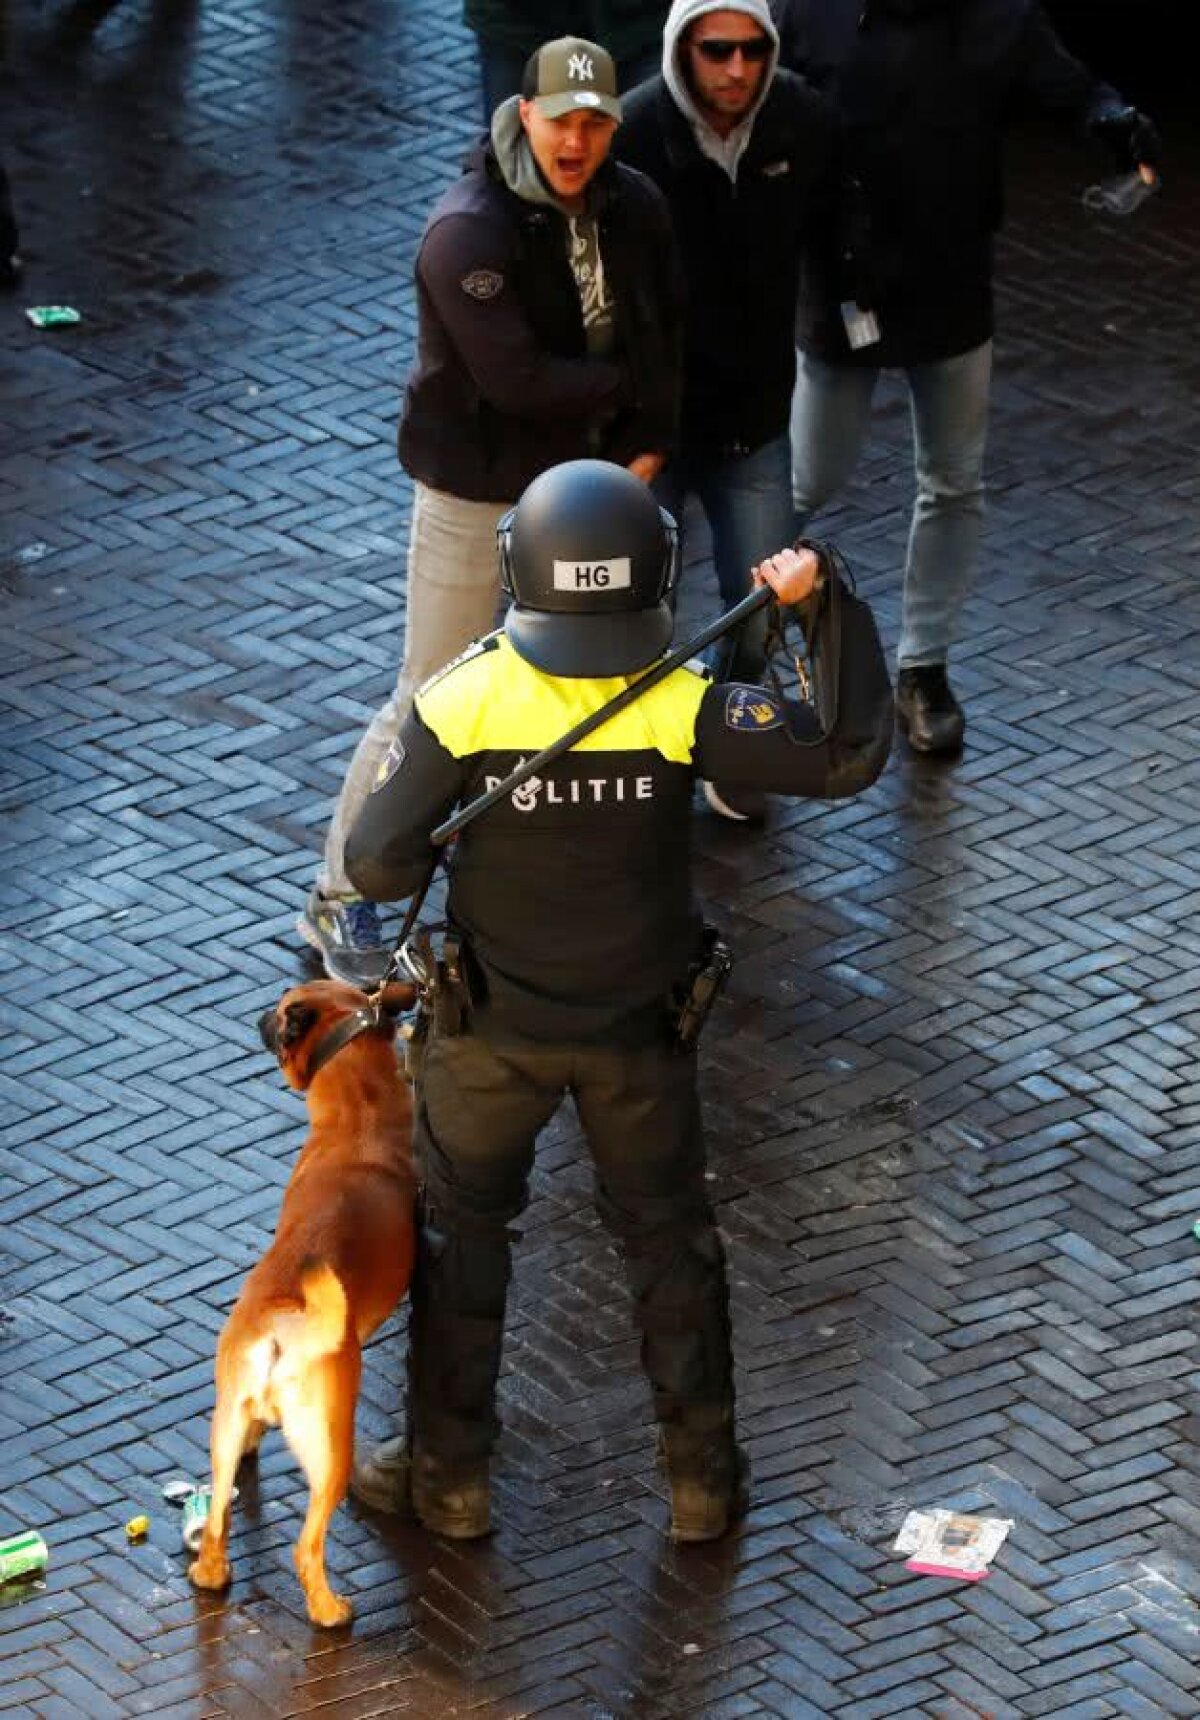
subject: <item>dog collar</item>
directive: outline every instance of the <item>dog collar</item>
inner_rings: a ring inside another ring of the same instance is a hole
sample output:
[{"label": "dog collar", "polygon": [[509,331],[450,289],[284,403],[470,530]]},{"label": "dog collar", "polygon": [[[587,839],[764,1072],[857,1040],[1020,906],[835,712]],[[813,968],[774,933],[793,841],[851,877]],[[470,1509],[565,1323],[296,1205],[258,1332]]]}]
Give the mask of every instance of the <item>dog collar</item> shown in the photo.
[{"label": "dog collar", "polygon": [[307,1074],[309,1081],[349,1043],[364,1032],[378,1028],[381,1023],[375,1010],[369,1007],[362,1007],[341,1022],[319,1041],[309,1060]]}]

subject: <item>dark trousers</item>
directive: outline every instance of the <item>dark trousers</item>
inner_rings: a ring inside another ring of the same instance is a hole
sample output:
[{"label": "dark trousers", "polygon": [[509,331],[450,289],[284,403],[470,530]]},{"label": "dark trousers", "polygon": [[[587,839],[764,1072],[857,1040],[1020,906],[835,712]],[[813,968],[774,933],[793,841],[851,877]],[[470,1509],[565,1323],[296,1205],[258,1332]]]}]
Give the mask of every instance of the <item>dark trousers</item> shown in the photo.
[{"label": "dark trousers", "polygon": [[603,1047],[517,1050],[496,1048],[469,1034],[429,1040],[419,1085],[416,1146],[425,1192],[411,1300],[408,1427],[414,1444],[452,1463],[490,1453],[498,1430],[495,1401],[511,1263],[510,1223],[525,1209],[537,1135],[569,1092],[575,1100],[593,1159],[598,1212],[621,1246],[641,1337],[642,1360],[675,1467],[720,1474],[733,1462],[733,1389],[725,1257],[704,1186],[705,1161],[694,1058],[663,1043],[632,1050]]}]

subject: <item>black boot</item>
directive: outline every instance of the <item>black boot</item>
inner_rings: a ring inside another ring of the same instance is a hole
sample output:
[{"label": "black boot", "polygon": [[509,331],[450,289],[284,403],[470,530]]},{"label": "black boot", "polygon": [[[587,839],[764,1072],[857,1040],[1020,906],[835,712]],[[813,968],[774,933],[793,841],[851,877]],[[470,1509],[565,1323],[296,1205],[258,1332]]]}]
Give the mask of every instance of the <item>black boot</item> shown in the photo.
[{"label": "black boot", "polygon": [[660,1456],[666,1469],[671,1495],[670,1535],[678,1543],[703,1543],[721,1538],[749,1509],[749,1461],[744,1451],[730,1437],[700,1446],[684,1429],[660,1427]]},{"label": "black boot", "polygon": [[961,705],[950,688],[944,663],[900,669],[897,679],[895,707],[898,721],[907,734],[910,747],[918,753],[940,756],[954,755],[961,751],[965,732],[965,716]]},{"label": "black boot", "polygon": [[487,1536],[491,1530],[490,1461],[486,1456],[450,1462],[417,1448],[412,1457],[410,1479],[412,1509],[424,1527],[433,1533],[450,1539],[471,1540]]},{"label": "black boot", "polygon": [[367,1451],[356,1448],[349,1486],[352,1496],[361,1503],[380,1513],[411,1518],[413,1514],[410,1485],[411,1455],[406,1434],[386,1440]]},{"label": "black boot", "polygon": [[368,1451],[356,1452],[349,1490],[359,1502],[380,1513],[409,1519],[416,1518],[431,1532],[453,1539],[476,1539],[490,1533],[490,1460],[486,1457],[466,1459],[450,1463],[431,1453],[411,1451],[406,1434],[389,1439]]}]

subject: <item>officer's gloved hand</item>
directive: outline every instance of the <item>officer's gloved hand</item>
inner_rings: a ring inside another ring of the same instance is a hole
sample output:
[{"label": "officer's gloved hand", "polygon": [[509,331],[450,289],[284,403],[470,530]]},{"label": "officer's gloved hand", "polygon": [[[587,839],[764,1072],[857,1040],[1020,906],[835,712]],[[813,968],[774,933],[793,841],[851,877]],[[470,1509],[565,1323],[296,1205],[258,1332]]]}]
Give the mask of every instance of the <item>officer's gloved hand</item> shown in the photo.
[{"label": "officer's gloved hand", "polygon": [[1162,145],[1159,133],[1151,120],[1134,107],[1128,105],[1103,111],[1092,119],[1090,131],[1111,154],[1118,171],[1133,171],[1143,164],[1154,167],[1160,159]]}]

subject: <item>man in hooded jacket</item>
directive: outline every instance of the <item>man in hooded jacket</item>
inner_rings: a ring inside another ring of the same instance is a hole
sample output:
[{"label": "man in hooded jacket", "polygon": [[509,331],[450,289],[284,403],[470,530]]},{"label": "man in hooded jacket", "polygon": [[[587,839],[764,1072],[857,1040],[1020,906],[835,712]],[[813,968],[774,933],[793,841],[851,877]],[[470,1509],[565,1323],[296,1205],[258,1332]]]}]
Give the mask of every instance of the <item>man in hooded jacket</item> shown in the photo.
[{"label": "man in hooded jacket", "polygon": [[[657,486],[662,501],[679,518],[684,493],[695,492],[709,520],[721,600],[730,609],[747,593],[750,568],[795,536],[788,424],[795,368],[794,323],[800,257],[807,245],[820,243],[833,218],[839,190],[838,125],[833,109],[791,72],[777,70],[778,38],[767,0],[674,0],[664,32],[662,74],[631,92],[614,149],[619,159],[647,173],[667,197],[687,282],[680,448]],[[762,623],[755,623],[724,670],[732,679],[753,680],[762,668]],[[705,785],[710,806],[729,817],[744,818],[761,809],[761,797],[725,795],[720,785]]]},{"label": "man in hooded jacket", "polygon": [[[472,152],[462,176],[434,206],[417,256],[418,352],[407,385],[398,434],[399,461],[414,480],[404,660],[394,693],[373,719],[352,759],[327,835],[324,868],[298,927],[333,976],[361,986],[375,983],[386,964],[376,910],[357,895],[344,869],[345,839],[396,739],[417,688],[493,625],[498,599],[496,525],[533,478],[558,461],[595,456],[626,466],[647,483],[657,476],[675,442],[679,407],[681,287],[669,216],[658,190],[640,174],[607,158],[622,113],[612,58],[596,43],[568,36],[542,45],[525,66],[524,93],[499,105],[488,138]],[[764,546],[756,561],[788,538],[786,533]]]},{"label": "man in hooded jacket", "polygon": [[1036,0],[775,0],[783,59],[835,102],[845,125],[848,194],[841,205],[839,241],[822,260],[810,252],[802,276],[797,333],[800,357],[792,424],[796,504],[801,524],[849,479],[866,438],[872,395],[881,367],[903,368],[912,399],[917,491],[906,554],[896,713],[914,751],[954,755],[965,737],[965,715],[949,683],[946,663],[975,570],[983,511],[982,472],[992,360],[992,241],[1003,215],[1002,146],[1008,122],[1021,104],[1073,116],[1110,151],[1114,168],[1125,173],[1156,160],[1159,145],[1152,124],[1065,50]]}]

